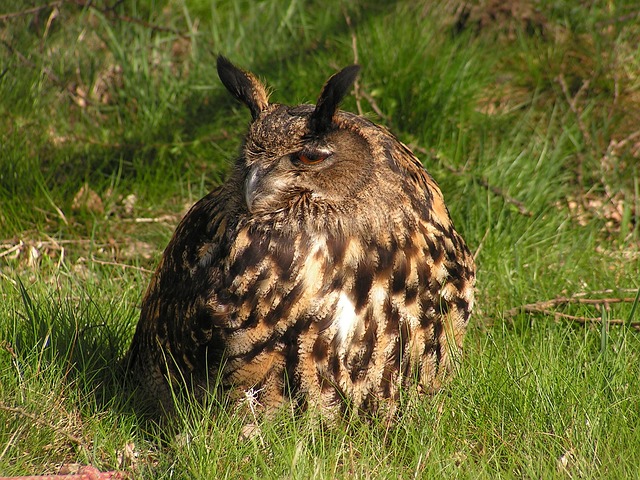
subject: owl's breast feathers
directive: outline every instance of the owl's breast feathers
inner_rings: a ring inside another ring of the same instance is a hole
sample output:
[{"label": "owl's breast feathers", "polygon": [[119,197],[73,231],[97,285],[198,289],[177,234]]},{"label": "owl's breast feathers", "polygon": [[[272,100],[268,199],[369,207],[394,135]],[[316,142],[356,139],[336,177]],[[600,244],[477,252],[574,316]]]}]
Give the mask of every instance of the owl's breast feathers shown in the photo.
[{"label": "owl's breast feathers", "polygon": [[416,384],[427,392],[438,388],[445,373],[454,367],[473,304],[475,269],[469,250],[453,226],[439,188],[411,151],[380,125],[337,108],[355,80],[359,67],[350,66],[328,78],[315,105],[286,106],[268,102],[267,88],[253,75],[220,56],[217,62],[219,78],[233,96],[249,108],[253,119],[234,170],[226,183],[195,204],[178,226],[143,300],[140,320],[126,362],[141,396],[165,410],[173,410],[173,394],[185,389],[199,396],[221,391],[236,399],[258,403],[268,409],[290,400],[301,406],[309,405],[329,414],[351,407],[375,412],[382,403],[394,407],[401,389]]},{"label": "owl's breast feathers", "polygon": [[357,232],[338,223],[335,229],[292,228],[289,222],[277,216],[258,219],[240,215],[229,205],[242,202],[221,187],[197,203],[183,219],[167,250],[143,301],[142,314],[129,358],[133,372],[145,371],[141,385],[167,409],[172,407],[166,376],[174,389],[184,384],[199,391],[210,390],[215,379],[238,400],[251,390],[259,403],[267,407],[278,406],[285,398],[317,405],[327,410],[344,408],[345,400],[360,408],[375,409],[381,399],[396,399],[400,389],[414,379],[428,392],[438,388],[446,371],[452,368],[460,348],[473,302],[475,276],[473,261],[463,240],[453,229],[439,190],[424,170],[410,167],[419,198],[406,198],[404,202],[424,204],[418,211],[410,205],[392,209],[367,231]]}]

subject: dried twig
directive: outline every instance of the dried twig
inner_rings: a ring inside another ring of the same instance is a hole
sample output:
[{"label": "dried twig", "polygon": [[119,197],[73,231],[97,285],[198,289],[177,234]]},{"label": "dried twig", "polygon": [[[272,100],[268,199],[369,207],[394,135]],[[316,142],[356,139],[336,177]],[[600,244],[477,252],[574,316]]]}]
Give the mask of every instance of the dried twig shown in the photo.
[{"label": "dried twig", "polygon": [[481,177],[477,179],[481,185],[489,190],[496,195],[502,197],[506,202],[511,204],[515,206],[519,213],[525,216],[531,217],[533,215],[531,211],[527,209],[524,203],[507,194],[497,187],[490,185],[488,181],[484,178]]},{"label": "dried twig", "polygon": [[30,8],[23,10],[15,12],[11,12],[3,14],[0,14],[0,21],[2,21],[30,14],[36,13],[43,10],[53,7],[58,7],[64,2],[60,1],[56,1],[48,4]]},{"label": "dried twig", "polygon": [[599,290],[588,292],[578,292],[571,295],[571,298],[580,298],[585,297],[589,295],[607,295],[613,293],[633,293],[637,294],[638,290],[637,288],[623,288],[619,289],[607,289]]},{"label": "dried twig", "polygon": [[513,316],[522,311],[537,311],[541,309],[547,309],[557,307],[562,305],[571,304],[604,305],[608,305],[616,303],[633,303],[636,299],[633,297],[617,298],[602,298],[598,299],[590,298],[585,298],[581,294],[577,294],[571,297],[559,297],[549,300],[537,302],[525,305],[508,310],[504,315]]},{"label": "dried twig", "polygon": [[[535,310],[525,310],[529,313],[540,313],[546,315],[552,316],[556,319],[567,319],[581,324],[598,323],[602,321],[601,317],[592,318],[577,316],[540,308],[536,308]],[[629,322],[629,323],[622,319],[607,319],[607,323],[614,325],[626,325],[635,330],[640,331],[640,322]]]},{"label": "dried twig", "polygon": [[580,108],[578,108],[578,101],[580,96],[585,92],[586,92],[590,84],[590,80],[584,80],[583,83],[577,93],[572,98],[563,75],[561,74],[556,78],[561,87],[563,93],[571,110],[574,114],[579,128],[583,137],[589,146],[593,148],[594,146],[594,142],[582,120],[582,112]]},{"label": "dried twig", "polygon": [[[477,177],[477,181],[485,188],[486,188],[496,195],[503,198],[506,202],[515,206],[519,213],[525,216],[531,217],[533,214],[526,206],[523,202],[507,194],[499,188],[489,184],[488,180],[482,177]],[[441,162],[444,167],[445,168],[456,175],[472,175],[468,172],[463,170],[459,170],[443,162]],[[425,155],[434,156],[434,155],[424,148],[416,145],[413,149],[417,152]]]},{"label": "dried twig", "polygon": [[179,217],[173,214],[166,214],[158,217],[138,217],[130,219],[125,218],[121,220],[122,222],[145,223],[174,223],[178,221]]},{"label": "dried twig", "polygon": [[5,250],[1,252],[0,253],[0,258],[1,258],[21,249],[24,245],[24,244],[21,239],[18,244],[16,244],[12,246],[4,245],[0,246],[4,248],[8,247],[10,247]]},{"label": "dried twig", "polygon": [[[527,304],[507,310],[504,314],[505,318],[511,318],[521,313],[537,313],[552,316],[556,319],[565,319],[584,324],[591,323],[598,323],[602,321],[602,317],[591,318],[587,317],[571,315],[555,311],[552,309],[561,306],[571,304],[578,304],[598,306],[604,306],[607,311],[611,304],[622,303],[631,303],[635,304],[638,300],[638,294],[636,297],[584,298],[587,293],[580,292],[570,297],[558,297],[553,299]],[[607,319],[608,323],[614,325],[625,325],[636,330],[640,330],[640,322],[627,321],[622,319]],[[604,293],[610,293],[610,290],[605,290]],[[629,291],[639,291],[634,289]]]},{"label": "dried twig", "polygon": [[475,263],[477,259],[479,254],[483,247],[484,243],[490,232],[490,228],[487,228],[484,234],[473,255],[473,259]]},{"label": "dried twig", "polygon": [[636,19],[636,18],[640,17],[640,11],[636,11],[631,13],[611,18],[596,22],[596,27],[601,28],[605,26],[617,23],[621,23]]},{"label": "dried twig", "polygon": [[[356,66],[359,62],[358,57],[357,38],[354,31],[351,19],[345,8],[343,6],[343,14],[351,36],[353,56],[353,61]],[[361,101],[362,95],[360,91],[360,85],[357,76],[354,82],[354,95],[356,102],[357,110],[359,115],[363,115],[363,109],[362,111]]]},{"label": "dried twig", "polygon": [[46,421],[46,420],[19,407],[10,407],[1,402],[0,403],[0,410],[8,412],[26,419],[28,419],[37,424],[51,429],[62,435],[70,441],[80,447],[87,452],[90,450],[84,440]]},{"label": "dried twig", "polygon": [[115,7],[107,8],[100,8],[94,4],[91,0],[87,1],[83,0],[66,0],[70,3],[72,3],[82,8],[89,8],[97,11],[109,18],[112,19],[129,23],[137,24],[155,31],[170,33],[174,34],[183,38],[190,38],[190,34],[179,31],[179,30],[150,23],[141,19],[125,15],[117,14],[115,11]]},{"label": "dried twig", "polygon": [[367,92],[361,92],[362,96],[366,99],[375,113],[387,123],[391,123],[391,117],[383,112],[377,103],[372,95]]},{"label": "dried twig", "polygon": [[105,261],[97,259],[93,256],[91,256],[92,262],[103,265],[114,266],[120,267],[126,270],[126,268],[135,270],[140,271],[144,273],[153,273],[153,270],[146,269],[146,268],[117,262]]}]

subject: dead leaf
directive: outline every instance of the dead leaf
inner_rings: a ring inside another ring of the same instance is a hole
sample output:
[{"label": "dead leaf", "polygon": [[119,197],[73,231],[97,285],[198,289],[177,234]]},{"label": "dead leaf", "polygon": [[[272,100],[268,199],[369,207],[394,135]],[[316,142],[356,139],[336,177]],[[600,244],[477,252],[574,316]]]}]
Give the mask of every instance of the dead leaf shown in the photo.
[{"label": "dead leaf", "polygon": [[65,463],[67,464],[62,464],[58,472],[58,475],[76,475],[82,467],[82,465],[78,463]]},{"label": "dead leaf", "polygon": [[149,243],[141,241],[132,240],[132,241],[126,243],[120,251],[122,258],[127,259],[143,258],[143,259],[147,260],[151,259],[156,252],[157,248]]},{"label": "dead leaf", "polygon": [[137,464],[139,453],[136,451],[134,442],[127,442],[122,450],[117,453],[118,467],[122,469],[130,467],[130,468],[135,470],[137,468]]},{"label": "dead leaf", "polygon": [[126,217],[133,217],[136,201],[137,203],[137,196],[134,194],[130,194],[125,197],[123,201],[124,213]]},{"label": "dead leaf", "polygon": [[75,195],[71,207],[74,212],[86,211],[96,214],[104,214],[104,206],[101,197],[85,183]]},{"label": "dead leaf", "polygon": [[557,459],[557,468],[559,472],[569,474],[571,469],[575,462],[575,454],[573,448],[567,451]]},{"label": "dead leaf", "polygon": [[28,248],[27,264],[30,268],[34,268],[38,265],[41,254],[39,250],[36,246],[32,245],[29,245]]}]

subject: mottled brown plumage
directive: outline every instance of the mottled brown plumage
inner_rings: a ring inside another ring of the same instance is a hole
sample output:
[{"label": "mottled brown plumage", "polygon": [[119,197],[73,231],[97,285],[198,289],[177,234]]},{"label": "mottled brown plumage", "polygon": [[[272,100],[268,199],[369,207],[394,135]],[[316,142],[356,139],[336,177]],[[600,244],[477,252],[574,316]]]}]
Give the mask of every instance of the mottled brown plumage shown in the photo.
[{"label": "mottled brown plumage", "polygon": [[213,393],[214,386],[234,400],[250,397],[260,407],[270,409],[288,401],[320,411],[330,417],[350,407],[374,413],[383,405],[393,411],[401,389],[415,384],[428,393],[438,388],[460,350],[474,301],[475,266],[469,250],[453,226],[440,189],[409,149],[382,127],[351,113],[336,110],[354,80],[359,67],[348,67],[331,78],[325,86],[316,105],[288,106],[268,103],[265,87],[253,76],[219,56],[218,75],[232,94],[251,109],[253,121],[229,179],[194,205],[179,224],[143,300],[141,316],[127,360],[131,376],[151,406],[172,410],[171,388],[179,390],[186,386],[198,396]]}]

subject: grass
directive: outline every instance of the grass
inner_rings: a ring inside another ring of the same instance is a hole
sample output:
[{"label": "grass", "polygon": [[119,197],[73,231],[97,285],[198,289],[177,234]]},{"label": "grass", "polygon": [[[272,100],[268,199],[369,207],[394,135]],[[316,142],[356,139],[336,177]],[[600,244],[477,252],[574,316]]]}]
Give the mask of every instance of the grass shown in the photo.
[{"label": "grass", "polygon": [[[54,2],[42,8],[18,0],[3,2],[0,24],[0,475],[55,474],[61,465],[90,464],[104,470],[123,469],[135,478],[515,478],[634,478],[640,461],[640,401],[637,291],[640,287],[640,70],[638,8],[634,2],[518,2],[509,7],[490,2],[464,8],[461,2],[284,2],[141,0],[133,2]],[[174,426],[148,424],[130,408],[113,367],[126,350],[136,324],[141,296],[179,218],[193,202],[223,180],[238,149],[249,115],[221,87],[214,69],[218,51],[258,74],[274,87],[273,100],[288,103],[313,102],[328,74],[354,61],[354,47],[363,69],[358,92],[343,105],[386,125],[415,150],[441,186],[459,231],[478,255],[478,302],[458,375],[433,397],[409,402],[396,426],[354,420],[326,431],[310,416],[295,417],[287,412],[260,425],[260,436],[243,441],[242,428],[249,420],[215,405],[183,404]],[[572,302],[544,308],[539,301],[572,296]],[[609,298],[595,306],[575,299]]]}]

